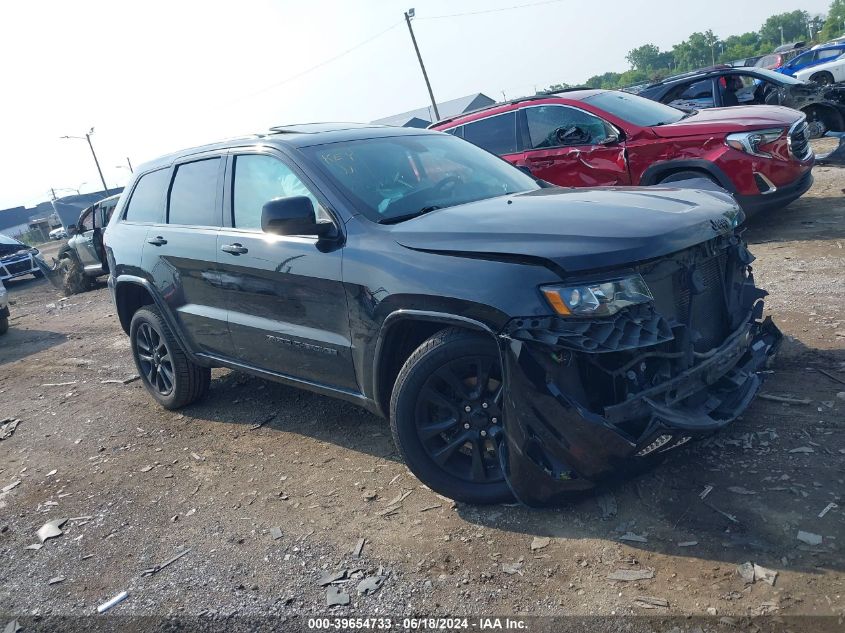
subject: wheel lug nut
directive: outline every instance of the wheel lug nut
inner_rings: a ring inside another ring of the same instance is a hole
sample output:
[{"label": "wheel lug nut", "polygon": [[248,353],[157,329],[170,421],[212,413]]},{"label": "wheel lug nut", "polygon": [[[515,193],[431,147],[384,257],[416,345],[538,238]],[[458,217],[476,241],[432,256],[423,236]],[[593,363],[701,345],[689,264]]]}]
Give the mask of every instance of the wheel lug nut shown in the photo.
[{"label": "wheel lug nut", "polygon": [[482,404],[482,408],[487,409],[488,407],[488,403],[484,402]]},{"label": "wheel lug nut", "polygon": [[486,437],[487,436],[487,432],[485,430],[481,430],[480,433],[480,434],[482,437]]},{"label": "wheel lug nut", "polygon": [[470,430],[470,425],[469,423],[465,423],[464,426],[464,428],[468,430],[469,428]]},{"label": "wheel lug nut", "polygon": [[464,408],[465,412],[467,412],[467,413],[471,411],[471,406],[467,405]]},{"label": "wheel lug nut", "polygon": [[491,420],[491,421],[493,424],[497,424],[498,420],[496,417],[493,417]]}]

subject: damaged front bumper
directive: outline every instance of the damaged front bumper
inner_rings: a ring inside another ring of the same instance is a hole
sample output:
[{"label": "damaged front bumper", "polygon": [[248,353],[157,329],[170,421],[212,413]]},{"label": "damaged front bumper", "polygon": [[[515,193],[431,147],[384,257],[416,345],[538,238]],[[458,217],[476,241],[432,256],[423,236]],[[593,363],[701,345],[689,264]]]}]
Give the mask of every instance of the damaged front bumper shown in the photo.
[{"label": "damaged front bumper", "polygon": [[[613,476],[643,467],[669,450],[712,433],[730,423],[747,408],[762,384],[759,373],[777,350],[783,337],[769,317],[762,321],[762,290],[755,289],[748,264],[737,260],[750,258],[740,241],[723,251],[727,310],[725,317],[731,332],[717,345],[705,350],[689,316],[664,319],[652,305],[612,319],[608,323],[578,327],[555,318],[513,321],[500,337],[506,385],[504,418],[505,440],[500,452],[504,474],[515,496],[528,506],[554,505]],[[687,262],[677,262],[680,275],[702,266],[700,258],[691,257]],[[732,262],[749,273],[736,278],[729,271]],[[715,298],[702,292],[702,300]]]}]

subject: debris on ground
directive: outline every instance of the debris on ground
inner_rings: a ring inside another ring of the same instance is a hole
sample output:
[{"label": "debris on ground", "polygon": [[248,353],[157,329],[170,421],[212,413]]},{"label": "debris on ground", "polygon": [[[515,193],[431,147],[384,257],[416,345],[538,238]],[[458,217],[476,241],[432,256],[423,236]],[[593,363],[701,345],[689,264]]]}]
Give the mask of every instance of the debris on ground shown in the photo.
[{"label": "debris on ground", "polygon": [[384,583],[386,577],[379,575],[371,576],[364,579],[357,585],[357,592],[362,595],[370,595],[378,591]]},{"label": "debris on ground", "polygon": [[634,599],[634,604],[643,608],[652,609],[660,607],[669,608],[669,603],[667,600],[660,598],[645,596],[639,596]]},{"label": "debris on ground", "polygon": [[12,436],[12,435],[19,424],[20,420],[16,418],[6,418],[0,422],[0,440],[5,440]]},{"label": "debris on ground", "polygon": [[366,541],[366,538],[360,538],[353,549],[352,553],[354,557],[359,558],[361,557]]},{"label": "debris on ground", "polygon": [[154,575],[178,560],[190,552],[192,548],[187,548],[166,561],[151,568],[149,568],[141,572],[141,576],[147,576]]},{"label": "debris on ground", "polygon": [[755,491],[747,489],[743,487],[739,486],[731,486],[726,489],[734,494],[743,495],[754,495],[758,494]]},{"label": "debris on ground", "polygon": [[277,540],[281,539],[283,535],[281,528],[276,526],[270,528],[269,532],[272,539]]},{"label": "debris on ground", "polygon": [[350,604],[350,596],[339,587],[335,586],[329,586],[326,592],[326,606],[330,607],[333,606],[344,606]]},{"label": "debris on ground", "polygon": [[706,485],[704,489],[699,495],[700,499],[703,500],[710,494],[714,488],[714,486],[710,485]]},{"label": "debris on ground", "polygon": [[442,504],[434,504],[422,508],[418,511],[421,512],[426,512],[432,510],[437,509],[442,507]]},{"label": "debris on ground", "polygon": [[733,523],[738,524],[740,523],[736,516],[719,509],[710,503],[706,501],[702,502],[708,507],[719,514],[723,516],[727,519]]},{"label": "debris on ground", "polygon": [[816,534],[809,532],[799,530],[797,534],[797,539],[800,541],[809,545],[818,545],[822,543],[823,539],[821,535]]},{"label": "debris on ground", "polygon": [[61,527],[68,521],[67,517],[50,521],[46,523],[38,530],[37,535],[41,542],[42,543],[51,538],[59,537],[63,534]]},{"label": "debris on ground", "polygon": [[414,490],[408,490],[398,495],[393,499],[387,503],[387,506],[395,506],[401,504]]},{"label": "debris on ground", "polygon": [[362,494],[362,499],[366,501],[373,501],[377,499],[378,495],[376,491],[367,491]]},{"label": "debris on ground", "polygon": [[839,506],[835,503],[833,502],[829,502],[825,508],[818,514],[818,518],[823,518],[831,509],[835,509]]},{"label": "debris on ground", "polygon": [[615,495],[609,491],[598,496],[596,500],[602,515],[601,519],[605,520],[611,518],[616,515],[618,511],[618,507]]},{"label": "debris on ground", "polygon": [[347,575],[347,569],[342,569],[332,572],[327,572],[322,575],[318,581],[318,586],[326,586],[339,581],[346,579]]},{"label": "debris on ground", "polygon": [[648,541],[646,537],[632,533],[633,532],[628,532],[619,537],[619,540],[632,542],[647,543]]},{"label": "debris on ground", "polygon": [[691,541],[686,541],[677,543],[678,547],[691,547],[697,545],[698,545],[698,541],[693,540]]},{"label": "debris on ground", "polygon": [[17,487],[17,486],[21,484],[21,480],[16,480],[0,489],[0,492],[5,493],[6,493]]},{"label": "debris on ground", "polygon": [[792,449],[788,451],[790,453],[799,454],[808,454],[815,453],[815,450],[811,447],[803,446]]},{"label": "debris on ground", "polygon": [[275,418],[277,414],[274,413],[264,419],[260,422],[254,424],[249,427],[249,430],[256,430],[261,428]]},{"label": "debris on ground", "polygon": [[534,537],[530,545],[531,551],[537,551],[546,547],[550,544],[551,540],[549,537]]},{"label": "debris on ground", "polygon": [[140,376],[135,375],[122,379],[111,379],[101,380],[99,384],[119,384],[124,385],[129,384],[135,381],[140,379]]},{"label": "debris on ground", "polygon": [[127,598],[129,594],[125,591],[123,591],[106,602],[101,604],[97,608],[97,613],[103,613],[109,610]]},{"label": "debris on ground", "polygon": [[765,568],[755,563],[753,567],[755,580],[761,580],[773,587],[779,572]]},{"label": "debris on ground", "polygon": [[611,573],[607,577],[608,580],[624,581],[634,581],[650,579],[654,578],[654,570],[648,570],[621,569]]},{"label": "debris on ground", "polygon": [[60,583],[64,581],[66,577],[62,576],[58,576],[52,578],[48,580],[48,585],[51,585]]},{"label": "debris on ground", "polygon": [[763,393],[758,395],[758,398],[766,400],[789,404],[794,404],[809,405],[812,401],[808,399],[780,396],[772,394]]},{"label": "debris on ground", "polygon": [[755,572],[753,563],[749,562],[746,562],[736,567],[736,572],[743,580],[746,584],[750,584],[754,583],[755,577]]},{"label": "debris on ground", "polygon": [[514,563],[502,563],[501,566],[502,572],[507,574],[512,575],[516,574],[523,575],[522,570],[524,566],[524,562],[520,560]]},{"label": "debris on ground", "polygon": [[17,633],[23,630],[23,627],[19,624],[17,619],[13,619],[7,623],[3,630],[3,633]]}]

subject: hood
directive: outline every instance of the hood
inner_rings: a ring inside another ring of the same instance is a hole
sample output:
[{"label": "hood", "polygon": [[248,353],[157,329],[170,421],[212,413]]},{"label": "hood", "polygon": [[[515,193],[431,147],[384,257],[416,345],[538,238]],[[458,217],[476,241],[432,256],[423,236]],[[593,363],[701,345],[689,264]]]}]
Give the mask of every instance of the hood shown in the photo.
[{"label": "hood", "polygon": [[408,248],[455,255],[512,258],[541,258],[554,263],[567,273],[623,266],[685,249],[731,230],[744,217],[735,202],[727,193],[702,190],[664,187],[607,187],[590,189],[547,188],[527,193],[480,201],[434,211],[391,227],[394,238],[399,244]]},{"label": "hood", "polygon": [[696,135],[721,134],[778,127],[787,128],[804,116],[793,109],[779,106],[761,106],[737,106],[725,108],[712,108],[699,110],[691,116],[674,123],[650,128],[656,135],[665,138]]},{"label": "hood", "polygon": [[6,257],[14,254],[20,251],[24,251],[29,250],[29,247],[13,238],[4,235],[0,235],[0,257]]}]

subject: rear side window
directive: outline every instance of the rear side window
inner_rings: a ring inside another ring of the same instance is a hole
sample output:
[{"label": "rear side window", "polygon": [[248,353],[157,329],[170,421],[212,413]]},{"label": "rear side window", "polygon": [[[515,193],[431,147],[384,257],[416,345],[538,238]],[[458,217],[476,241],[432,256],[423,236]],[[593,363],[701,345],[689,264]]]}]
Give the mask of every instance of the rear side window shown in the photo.
[{"label": "rear side window", "polygon": [[494,116],[481,120],[465,124],[463,138],[468,141],[490,152],[500,155],[517,152],[516,110],[503,114]]},{"label": "rear side window", "polygon": [[176,170],[170,192],[169,201],[168,223],[198,226],[220,226],[220,215],[216,203],[217,198],[220,158],[213,158],[179,165]]},{"label": "rear side window", "polygon": [[141,176],[136,185],[127,206],[127,210],[124,216],[125,221],[159,223],[164,221],[164,196],[169,180],[169,169],[162,169]]}]

